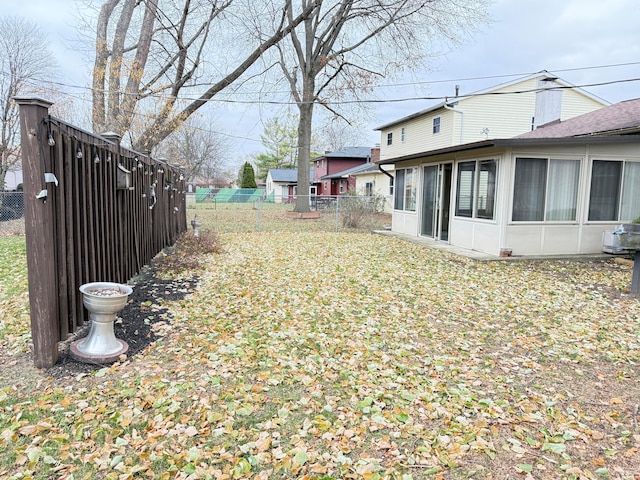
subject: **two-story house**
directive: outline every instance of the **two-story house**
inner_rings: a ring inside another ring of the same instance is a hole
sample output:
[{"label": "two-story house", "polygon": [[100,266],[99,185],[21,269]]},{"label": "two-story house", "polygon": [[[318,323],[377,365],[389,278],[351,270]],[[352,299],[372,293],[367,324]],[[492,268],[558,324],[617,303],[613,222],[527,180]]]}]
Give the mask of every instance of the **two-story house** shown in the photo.
[{"label": "two-story house", "polygon": [[[640,125],[640,98],[601,108],[563,121],[553,121],[526,133],[508,138],[490,138],[392,157],[380,162],[395,167],[394,209],[392,216],[392,231],[431,238],[457,246],[490,254],[520,256],[537,255],[584,254],[603,252],[606,233],[640,216]],[[562,96],[573,97],[581,92],[561,89]]]},{"label": "two-story house", "polygon": [[370,147],[345,147],[333,152],[327,152],[323,155],[313,159],[314,165],[314,174],[312,183],[316,188],[317,195],[322,196],[337,196],[342,195],[355,188],[355,177],[352,175],[359,170],[359,168],[371,162],[372,150]]}]

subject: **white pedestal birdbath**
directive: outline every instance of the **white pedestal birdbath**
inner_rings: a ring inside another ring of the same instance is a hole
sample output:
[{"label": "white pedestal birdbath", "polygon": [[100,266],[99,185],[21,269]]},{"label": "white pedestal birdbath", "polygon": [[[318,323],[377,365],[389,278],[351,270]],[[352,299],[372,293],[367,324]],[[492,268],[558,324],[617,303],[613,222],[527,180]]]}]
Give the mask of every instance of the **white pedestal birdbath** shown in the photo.
[{"label": "white pedestal birdbath", "polygon": [[124,341],[117,339],[114,333],[114,325],[116,314],[122,310],[128,301],[128,297],[132,292],[132,288],[126,285],[108,282],[95,282],[82,285],[79,289],[83,295],[83,303],[89,312],[91,323],[88,336],[75,341],[71,344],[70,351],[72,358],[85,363],[110,363],[115,361],[128,350],[128,344]]}]

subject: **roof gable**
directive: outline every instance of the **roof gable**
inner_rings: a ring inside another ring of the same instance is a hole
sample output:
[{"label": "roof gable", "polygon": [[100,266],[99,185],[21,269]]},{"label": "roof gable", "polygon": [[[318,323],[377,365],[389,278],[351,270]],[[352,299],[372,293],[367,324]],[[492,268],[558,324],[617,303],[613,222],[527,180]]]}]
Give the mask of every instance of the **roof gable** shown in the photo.
[{"label": "roof gable", "polygon": [[382,125],[372,130],[380,131],[411,120],[430,114],[439,110],[443,110],[448,106],[452,106],[457,104],[461,106],[467,99],[480,96],[500,94],[501,93],[513,92],[515,86],[526,83],[533,79],[538,79],[550,78],[562,88],[570,88],[591,99],[603,105],[608,105],[608,102],[598,97],[559,78],[546,70],[523,77],[482,90],[477,91],[469,94],[453,97],[428,108]]}]

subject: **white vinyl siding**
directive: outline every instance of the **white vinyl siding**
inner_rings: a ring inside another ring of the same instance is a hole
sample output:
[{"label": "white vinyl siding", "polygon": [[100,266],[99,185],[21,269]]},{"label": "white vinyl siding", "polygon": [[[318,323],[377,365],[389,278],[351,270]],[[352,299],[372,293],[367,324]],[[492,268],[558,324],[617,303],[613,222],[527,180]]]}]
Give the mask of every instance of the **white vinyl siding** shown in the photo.
[{"label": "white vinyl siding", "polygon": [[563,90],[563,99],[561,109],[561,121],[596,110],[605,106],[601,103],[583,95],[578,91],[567,89]]},{"label": "white vinyl siding", "polygon": [[[381,145],[380,154],[380,158],[383,160],[388,158],[401,156],[424,151],[451,146],[454,138],[454,121],[459,120],[455,118],[453,112],[438,110],[436,113],[408,121],[407,123],[385,130],[381,131],[384,141]],[[388,146],[386,141],[388,133],[393,132],[400,134],[402,128],[411,133],[406,135],[404,142],[393,142],[393,146]],[[432,134],[433,124],[434,117],[440,117],[440,133],[436,135]],[[457,137],[459,140],[459,129]]]},{"label": "white vinyl siding", "polygon": [[[498,138],[510,138],[531,131],[532,119],[536,110],[536,90],[539,80],[534,77],[490,90],[498,95],[486,95],[470,96],[457,101],[455,107],[456,112],[442,108],[438,108],[381,130],[381,160],[419,153],[460,144]],[[561,120],[593,111],[606,105],[604,101],[600,102],[578,90],[562,89]],[[386,145],[387,134],[395,130],[399,136],[402,128],[406,131],[411,131],[411,135],[406,135],[406,142],[396,142],[392,148]],[[433,134],[433,119],[440,116],[440,134]],[[463,124],[464,131],[460,132]],[[528,93],[515,93],[524,91]]]}]

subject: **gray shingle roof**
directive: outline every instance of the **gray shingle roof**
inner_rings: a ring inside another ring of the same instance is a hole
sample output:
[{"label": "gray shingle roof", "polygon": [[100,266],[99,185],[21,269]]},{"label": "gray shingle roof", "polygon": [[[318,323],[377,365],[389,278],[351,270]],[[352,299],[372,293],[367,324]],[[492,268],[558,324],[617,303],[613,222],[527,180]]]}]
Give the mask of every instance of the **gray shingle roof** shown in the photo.
[{"label": "gray shingle roof", "polygon": [[321,158],[361,158],[365,159],[371,156],[371,147],[344,147],[336,151],[324,154],[317,157],[312,160],[315,160]]},{"label": "gray shingle roof", "polygon": [[[297,169],[270,169],[269,172],[273,181],[280,182],[297,183]],[[313,181],[314,168],[310,168],[310,181]]]},{"label": "gray shingle roof", "polygon": [[551,123],[521,135],[515,138],[554,138],[590,135],[610,135],[636,133],[640,132],[640,98],[620,102],[561,122]]},{"label": "gray shingle roof", "polygon": [[324,180],[341,178],[356,174],[367,169],[371,168],[371,163],[366,163],[364,164],[355,166],[345,170],[331,174],[326,175],[321,177],[321,180]]}]

